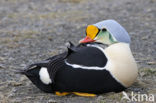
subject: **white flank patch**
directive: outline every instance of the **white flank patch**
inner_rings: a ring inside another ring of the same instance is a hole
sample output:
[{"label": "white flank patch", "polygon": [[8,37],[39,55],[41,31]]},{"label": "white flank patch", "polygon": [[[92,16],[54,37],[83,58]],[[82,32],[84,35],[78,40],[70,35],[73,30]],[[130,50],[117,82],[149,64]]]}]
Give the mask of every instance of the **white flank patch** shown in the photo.
[{"label": "white flank patch", "polygon": [[46,67],[42,67],[39,72],[40,80],[45,84],[49,84],[53,82],[51,80],[49,74]]}]

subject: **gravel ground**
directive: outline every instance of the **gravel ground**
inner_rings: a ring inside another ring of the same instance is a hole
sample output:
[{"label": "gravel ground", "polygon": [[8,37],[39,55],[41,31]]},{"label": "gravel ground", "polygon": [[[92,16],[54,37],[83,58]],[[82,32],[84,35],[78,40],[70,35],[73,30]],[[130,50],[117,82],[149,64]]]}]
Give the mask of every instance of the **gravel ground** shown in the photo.
[{"label": "gravel ground", "polygon": [[114,19],[121,23],[125,27],[129,33],[132,39],[131,48],[137,62],[139,70],[139,75],[136,81],[132,87],[125,91],[130,95],[132,91],[139,93],[153,94],[155,97],[155,103],[156,101],[156,0],[88,0],[0,0],[0,103],[81,103],[104,103],[121,102],[125,103],[127,100],[121,100],[122,96],[122,93],[113,93],[103,94],[98,96],[94,98],[89,98],[76,96],[72,95],[61,97],[51,94],[44,93],[38,89],[24,76],[19,75],[14,73],[13,70],[18,69],[23,69],[27,65],[41,60],[57,54],[62,52],[66,49],[65,42],[71,41],[76,45],[80,39],[85,36],[85,29],[87,25],[101,21],[105,19]]}]

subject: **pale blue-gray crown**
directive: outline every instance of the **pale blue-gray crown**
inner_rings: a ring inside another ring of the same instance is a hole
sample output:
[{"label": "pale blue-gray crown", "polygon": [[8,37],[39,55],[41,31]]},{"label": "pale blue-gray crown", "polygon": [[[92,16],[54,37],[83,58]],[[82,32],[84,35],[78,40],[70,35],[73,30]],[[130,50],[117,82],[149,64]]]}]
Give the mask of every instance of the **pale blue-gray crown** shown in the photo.
[{"label": "pale blue-gray crown", "polygon": [[104,29],[105,28],[117,41],[121,42],[130,43],[131,41],[131,40],[128,33],[124,28],[124,27],[120,25],[117,21],[113,20],[106,20],[99,22],[95,24],[92,24],[95,26],[99,28],[100,29]]}]

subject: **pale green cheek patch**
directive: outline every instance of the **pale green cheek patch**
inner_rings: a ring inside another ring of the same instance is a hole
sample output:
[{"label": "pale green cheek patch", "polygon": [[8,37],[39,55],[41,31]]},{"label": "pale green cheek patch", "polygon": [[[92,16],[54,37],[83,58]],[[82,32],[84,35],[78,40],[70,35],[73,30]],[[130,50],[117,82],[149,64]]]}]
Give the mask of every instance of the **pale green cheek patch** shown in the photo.
[{"label": "pale green cheek patch", "polygon": [[107,44],[111,44],[116,43],[116,42],[108,31],[103,31],[101,30],[98,35],[97,38],[99,40],[102,42],[106,43]]}]

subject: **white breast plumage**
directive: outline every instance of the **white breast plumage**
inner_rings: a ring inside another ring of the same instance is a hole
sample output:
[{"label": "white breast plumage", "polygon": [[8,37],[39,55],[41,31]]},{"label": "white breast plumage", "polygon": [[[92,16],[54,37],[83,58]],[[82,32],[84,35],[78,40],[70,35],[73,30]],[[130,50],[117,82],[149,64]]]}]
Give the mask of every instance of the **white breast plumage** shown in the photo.
[{"label": "white breast plumage", "polygon": [[132,55],[131,51],[129,47],[129,44],[125,43],[117,43],[115,44],[114,44],[105,49],[104,52],[106,56],[107,57],[109,62],[106,68],[106,69],[110,71],[112,75],[126,87],[128,87],[136,80],[138,73],[137,65],[135,61],[133,56]]}]

